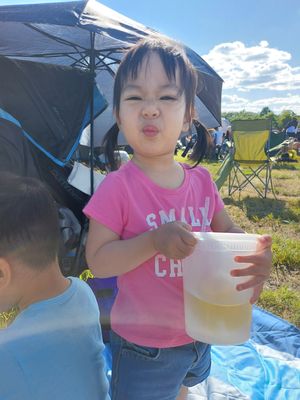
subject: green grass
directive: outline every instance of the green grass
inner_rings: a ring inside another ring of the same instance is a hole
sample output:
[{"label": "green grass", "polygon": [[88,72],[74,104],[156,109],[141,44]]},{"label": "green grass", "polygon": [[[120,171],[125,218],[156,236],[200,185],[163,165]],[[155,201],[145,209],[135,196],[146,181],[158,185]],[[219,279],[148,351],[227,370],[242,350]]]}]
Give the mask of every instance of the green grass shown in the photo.
[{"label": "green grass", "polygon": [[279,268],[284,267],[289,270],[296,270],[300,272],[300,242],[298,239],[288,238],[282,238],[282,236],[278,233],[273,235],[273,263],[275,267]]},{"label": "green grass", "polygon": [[[273,240],[272,250],[273,254],[273,270],[270,278],[266,284],[258,302],[258,305],[300,327],[300,199],[300,157],[297,163],[281,163],[273,168],[272,174],[276,200],[270,192],[266,199],[259,198],[254,189],[246,188],[239,194],[228,197],[228,182],[221,188],[220,192],[225,204],[225,207],[233,220],[249,233],[270,234]],[[219,166],[217,163],[205,163],[204,165],[215,178]]]},{"label": "green grass", "polygon": [[300,326],[300,294],[284,285],[274,290],[268,289],[264,290],[260,297],[260,301],[259,302],[261,307],[268,310],[273,313],[279,315],[284,319],[288,320],[296,326]]},{"label": "green grass", "polygon": [[3,328],[7,327],[8,324],[12,322],[12,321],[16,316],[18,314],[18,310],[15,308],[14,308],[8,312],[4,313],[0,313],[0,329]]}]

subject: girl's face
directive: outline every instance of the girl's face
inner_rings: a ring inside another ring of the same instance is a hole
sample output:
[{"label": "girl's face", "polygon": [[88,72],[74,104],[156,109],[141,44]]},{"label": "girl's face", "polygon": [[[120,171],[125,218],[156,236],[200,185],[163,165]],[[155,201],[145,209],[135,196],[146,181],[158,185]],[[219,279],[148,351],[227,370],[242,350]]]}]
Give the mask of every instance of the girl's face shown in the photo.
[{"label": "girl's face", "polygon": [[181,132],[189,129],[189,122],[186,118],[186,107],[185,96],[181,88],[178,71],[177,70],[175,80],[170,81],[167,76],[157,53],[152,52],[143,62],[135,80],[129,79],[126,83],[121,94],[119,115],[117,115],[117,119],[120,130],[124,133],[128,143],[134,150],[134,157],[144,158],[166,156],[166,155],[173,156],[177,141]]}]

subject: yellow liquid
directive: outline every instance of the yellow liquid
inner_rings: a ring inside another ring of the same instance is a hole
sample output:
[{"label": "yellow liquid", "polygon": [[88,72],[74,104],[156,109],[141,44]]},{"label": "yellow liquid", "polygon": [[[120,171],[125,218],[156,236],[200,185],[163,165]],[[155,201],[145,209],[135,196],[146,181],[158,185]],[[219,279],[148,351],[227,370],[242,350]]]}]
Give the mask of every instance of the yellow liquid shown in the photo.
[{"label": "yellow liquid", "polygon": [[185,291],[184,293],[185,311],[186,330],[189,336],[197,340],[212,344],[237,344],[245,342],[249,338],[252,314],[252,307],[250,304],[246,304],[234,306],[223,306],[207,303]]}]

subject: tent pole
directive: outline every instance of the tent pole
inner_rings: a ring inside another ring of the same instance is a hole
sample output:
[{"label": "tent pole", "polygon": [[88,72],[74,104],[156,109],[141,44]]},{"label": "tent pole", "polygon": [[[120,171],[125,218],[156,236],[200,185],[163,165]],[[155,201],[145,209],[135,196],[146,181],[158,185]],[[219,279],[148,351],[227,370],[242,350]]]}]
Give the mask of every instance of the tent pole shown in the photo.
[{"label": "tent pole", "polygon": [[[94,129],[94,96],[95,74],[95,50],[94,46],[95,42],[95,33],[91,31],[90,35],[91,43],[91,48],[89,56],[89,66],[91,75],[90,92],[90,152],[89,156],[90,166],[90,190],[91,196],[94,192]],[[85,217],[79,240],[79,245],[77,246],[75,259],[74,264],[74,272],[77,277],[81,269],[80,266],[81,262],[85,259],[84,252],[86,236],[88,231],[88,227],[89,225],[87,216]]]},{"label": "tent pole", "polygon": [[94,137],[94,91],[95,77],[94,79],[95,73],[95,33],[91,31],[91,37],[90,35],[91,40],[90,63],[90,71],[92,78],[91,88],[90,103],[90,186],[91,196],[94,192]]}]

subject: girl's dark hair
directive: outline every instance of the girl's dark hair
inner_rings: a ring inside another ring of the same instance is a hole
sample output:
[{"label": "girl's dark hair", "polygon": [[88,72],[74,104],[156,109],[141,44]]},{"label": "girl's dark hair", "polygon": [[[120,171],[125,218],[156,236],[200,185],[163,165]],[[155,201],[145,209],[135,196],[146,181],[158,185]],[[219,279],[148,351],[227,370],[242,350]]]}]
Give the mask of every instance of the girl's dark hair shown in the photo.
[{"label": "girl's dark hair", "polygon": [[46,267],[57,259],[60,238],[58,214],[56,203],[42,182],[36,179],[32,178],[18,176],[7,172],[0,172],[0,257],[18,260],[30,267],[41,269]]},{"label": "girl's dark hair", "polygon": [[[185,96],[186,106],[186,114],[191,123],[194,116],[194,107],[198,81],[198,75],[196,70],[186,55],[182,47],[170,40],[150,36],[139,41],[129,49],[120,64],[115,77],[113,100],[113,108],[118,118],[119,113],[121,93],[128,79],[136,79],[140,68],[144,60],[153,52],[157,53],[159,56],[167,76],[170,80],[174,80],[176,76],[176,70],[178,69],[179,73],[181,89]],[[104,153],[111,170],[118,169],[118,164],[114,152],[117,148],[118,136],[119,130],[116,123],[106,134],[103,140]],[[205,133],[206,129],[199,122],[195,124],[197,135],[201,141],[202,145],[206,144],[208,140]],[[206,153],[206,149],[199,148],[200,145],[195,147],[193,155],[197,165],[204,156],[197,157],[196,147],[200,152],[199,154]]]}]

